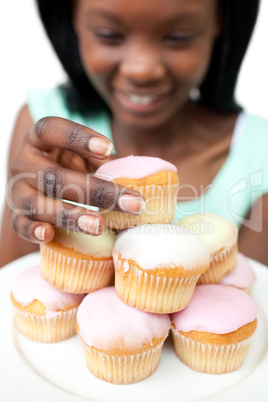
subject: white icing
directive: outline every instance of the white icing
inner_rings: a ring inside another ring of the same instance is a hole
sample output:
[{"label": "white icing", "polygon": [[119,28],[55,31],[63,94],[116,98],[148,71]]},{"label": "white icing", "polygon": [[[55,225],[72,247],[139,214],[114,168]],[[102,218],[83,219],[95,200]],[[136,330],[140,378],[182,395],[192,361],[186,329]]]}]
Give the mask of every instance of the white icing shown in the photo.
[{"label": "white icing", "polygon": [[114,250],[114,259],[116,260],[119,253],[123,258],[133,260],[142,268],[148,270],[152,270],[156,268],[171,268],[182,267],[185,269],[190,269],[203,265],[208,266],[210,260],[209,251],[201,239],[195,235],[177,225],[167,224],[157,224],[151,225],[147,224],[134,227],[125,231],[119,235],[115,243]]},{"label": "white icing", "polygon": [[98,236],[92,236],[85,234],[68,231],[63,229],[55,228],[55,233],[54,240],[60,243],[66,247],[73,248],[73,249],[86,255],[89,255],[95,257],[111,257],[113,248],[115,241],[115,235],[112,231],[107,231],[102,234]]},{"label": "white icing", "polygon": [[233,246],[237,243],[238,233],[238,228],[234,223],[219,215],[214,214],[210,213],[206,213],[202,214],[195,214],[182,219],[177,223],[182,227],[199,236],[209,249],[210,255],[218,251],[222,248],[229,248]]}]

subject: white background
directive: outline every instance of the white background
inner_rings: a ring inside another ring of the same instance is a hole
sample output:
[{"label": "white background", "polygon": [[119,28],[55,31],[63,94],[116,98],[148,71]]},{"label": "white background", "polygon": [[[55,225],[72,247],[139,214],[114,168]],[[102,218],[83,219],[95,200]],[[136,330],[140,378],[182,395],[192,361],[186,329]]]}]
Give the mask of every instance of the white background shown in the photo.
[{"label": "white background", "polygon": [[[0,5],[0,120],[1,124],[0,141],[0,208],[3,202],[6,177],[6,166],[9,143],[15,119],[18,111],[25,101],[25,93],[27,88],[52,86],[64,80],[64,73],[55,56],[44,33],[35,8],[34,0],[1,0]],[[262,0],[261,8],[257,25],[241,71],[237,88],[237,97],[240,103],[248,110],[268,118],[268,42],[268,0]]]}]

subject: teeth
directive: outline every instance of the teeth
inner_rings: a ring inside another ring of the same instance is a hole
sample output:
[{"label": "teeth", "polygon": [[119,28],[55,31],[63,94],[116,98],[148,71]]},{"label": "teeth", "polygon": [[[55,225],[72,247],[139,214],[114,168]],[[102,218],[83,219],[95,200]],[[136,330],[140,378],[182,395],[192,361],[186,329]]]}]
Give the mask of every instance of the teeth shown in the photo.
[{"label": "teeth", "polygon": [[146,105],[150,104],[156,100],[157,98],[158,100],[158,96],[154,95],[139,95],[135,94],[125,93],[125,94],[128,98],[133,104],[142,105]]}]

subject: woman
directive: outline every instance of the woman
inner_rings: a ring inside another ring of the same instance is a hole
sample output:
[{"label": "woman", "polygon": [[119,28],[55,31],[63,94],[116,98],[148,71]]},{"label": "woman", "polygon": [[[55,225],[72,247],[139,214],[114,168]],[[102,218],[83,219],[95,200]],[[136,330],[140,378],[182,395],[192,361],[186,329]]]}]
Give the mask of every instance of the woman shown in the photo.
[{"label": "woman", "polygon": [[[176,218],[196,212],[216,212],[234,221],[240,228],[239,248],[242,253],[268,264],[265,242],[268,234],[267,167],[265,157],[267,122],[243,112],[234,99],[234,91],[237,77],[256,19],[258,4],[255,0],[240,1],[192,0],[150,0],[143,4],[132,3],[125,0],[78,0],[74,2],[46,1],[38,0],[41,16],[53,45],[70,79],[70,85],[51,90],[31,92],[27,104],[19,115],[12,142],[10,160],[9,204],[5,212],[2,233],[1,264],[37,249],[36,243],[51,241],[54,234],[53,226],[68,228],[97,235],[102,232],[104,225],[103,216],[97,212],[68,204],[63,199],[104,208],[140,213],[143,201],[140,195],[128,189],[118,187],[85,174],[94,171],[110,154],[113,142],[116,158],[131,154],[157,156],[170,161],[178,167],[180,178],[180,187]],[[46,116],[58,116],[69,120],[54,118],[38,120]],[[12,212],[11,217],[7,212],[9,207]],[[17,235],[11,231],[12,224]]]}]

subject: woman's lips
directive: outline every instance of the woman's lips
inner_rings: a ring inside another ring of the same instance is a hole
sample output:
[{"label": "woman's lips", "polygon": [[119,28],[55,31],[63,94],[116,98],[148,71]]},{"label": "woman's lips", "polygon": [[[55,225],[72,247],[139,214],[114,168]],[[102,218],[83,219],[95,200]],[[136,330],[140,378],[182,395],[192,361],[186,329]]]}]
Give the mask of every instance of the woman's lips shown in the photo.
[{"label": "woman's lips", "polygon": [[158,106],[163,100],[167,95],[167,93],[157,94],[139,94],[132,92],[126,92],[118,90],[114,90],[115,96],[124,107],[130,110],[134,111],[145,112],[149,112],[158,107]]}]

